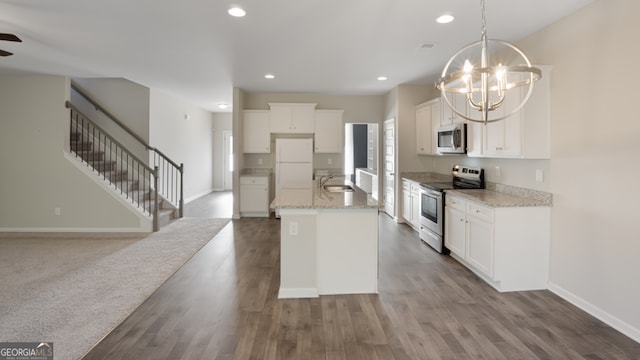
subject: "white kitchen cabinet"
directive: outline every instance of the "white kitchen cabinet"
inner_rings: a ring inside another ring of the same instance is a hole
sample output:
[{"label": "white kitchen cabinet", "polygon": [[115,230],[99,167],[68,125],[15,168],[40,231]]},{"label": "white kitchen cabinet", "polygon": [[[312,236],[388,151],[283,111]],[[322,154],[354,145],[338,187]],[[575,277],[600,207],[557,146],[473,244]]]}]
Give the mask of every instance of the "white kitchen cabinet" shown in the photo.
[{"label": "white kitchen cabinet", "polygon": [[[460,123],[465,123],[467,120],[463,118],[452,110],[448,104],[446,100],[441,97],[440,100],[441,107],[440,118],[440,126],[442,126]],[[453,94],[451,98],[451,103],[465,115],[469,112],[467,103],[466,98],[463,94]]]},{"label": "white kitchen cabinet", "polygon": [[269,110],[243,110],[243,116],[244,120],[243,131],[244,136],[243,141],[243,153],[271,153],[270,142],[270,133]]},{"label": "white kitchen cabinet", "polygon": [[417,106],[416,107],[416,153],[420,155],[430,155],[437,154],[437,149],[436,136],[434,129],[438,128],[440,124],[440,112],[441,106],[439,98],[425,102]]},{"label": "white kitchen cabinet", "polygon": [[313,133],[314,131],[315,104],[311,103],[269,103],[270,111],[270,129],[271,133]]},{"label": "white kitchen cabinet", "polygon": [[269,207],[270,196],[269,185],[269,177],[265,175],[245,175],[240,177],[240,215],[243,217],[268,217],[270,212]]},{"label": "white kitchen cabinet", "polygon": [[545,206],[535,207],[491,207],[449,193],[446,197],[445,232],[445,245],[451,252],[451,256],[467,267],[499,291],[518,291],[547,289],[549,257],[550,208]]},{"label": "white kitchen cabinet", "polygon": [[405,220],[413,229],[417,231],[420,225],[420,191],[419,184],[413,181],[402,178],[403,190],[403,210],[402,215]]},{"label": "white kitchen cabinet", "polygon": [[[477,157],[502,158],[548,159],[550,155],[550,85],[551,67],[535,65],[542,69],[542,78],[535,83],[533,91],[528,101],[522,109],[503,120],[485,125],[480,123],[468,122],[468,156]],[[527,88],[522,88],[517,91],[511,91],[511,96],[505,98],[505,108],[513,108],[515,104],[521,101],[526,94]],[[504,111],[504,108],[498,108],[497,112]]]},{"label": "white kitchen cabinet", "polygon": [[446,197],[445,226],[445,246],[453,253],[463,258],[465,257],[466,247],[466,202],[458,198],[450,197]]},{"label": "white kitchen cabinet", "polygon": [[315,133],[315,142],[314,151],[317,153],[342,153],[344,148],[343,143],[343,130],[344,126],[342,116],[343,118],[343,110],[316,110],[315,113],[314,125]]}]

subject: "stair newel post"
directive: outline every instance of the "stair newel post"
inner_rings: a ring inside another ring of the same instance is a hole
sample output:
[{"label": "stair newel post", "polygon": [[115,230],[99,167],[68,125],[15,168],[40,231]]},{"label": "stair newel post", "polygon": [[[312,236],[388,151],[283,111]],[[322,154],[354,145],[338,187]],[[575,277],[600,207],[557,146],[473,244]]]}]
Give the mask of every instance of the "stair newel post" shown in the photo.
[{"label": "stair newel post", "polygon": [[159,174],[159,170],[158,166],[154,166],[154,197],[153,220],[153,230],[154,232],[159,230],[159,198],[158,194]]},{"label": "stair newel post", "polygon": [[180,162],[180,191],[179,210],[179,217],[182,218],[183,216],[184,201],[183,190],[184,187],[183,182],[184,164]]}]

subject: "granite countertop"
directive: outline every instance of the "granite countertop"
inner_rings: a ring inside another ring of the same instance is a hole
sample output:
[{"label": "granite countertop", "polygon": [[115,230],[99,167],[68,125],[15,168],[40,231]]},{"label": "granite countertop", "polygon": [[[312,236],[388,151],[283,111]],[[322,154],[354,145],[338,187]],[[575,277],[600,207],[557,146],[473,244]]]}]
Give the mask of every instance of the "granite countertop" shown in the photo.
[{"label": "granite countertop", "polygon": [[404,172],[400,174],[401,178],[413,181],[418,183],[439,182],[448,182],[452,181],[452,176],[448,175],[438,174],[440,173],[420,172]]},{"label": "granite countertop", "polygon": [[526,197],[514,195],[487,189],[475,189],[471,190],[455,189],[453,190],[444,190],[448,194],[459,196],[469,199],[491,207],[538,207],[551,206],[551,200],[532,197]]},{"label": "granite countertop", "polygon": [[355,209],[378,208],[378,201],[349,181],[329,181],[329,184],[347,184],[353,187],[355,191],[340,193],[341,192],[330,193],[319,189],[316,181],[313,181],[311,189],[283,189],[275,198],[271,204],[271,209],[291,208],[304,209]]}]

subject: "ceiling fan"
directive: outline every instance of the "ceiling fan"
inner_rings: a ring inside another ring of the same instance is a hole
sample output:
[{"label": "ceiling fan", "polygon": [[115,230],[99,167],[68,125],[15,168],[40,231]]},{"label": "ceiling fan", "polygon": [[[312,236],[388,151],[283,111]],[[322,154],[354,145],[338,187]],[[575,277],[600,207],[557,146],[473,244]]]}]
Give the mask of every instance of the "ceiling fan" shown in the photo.
[{"label": "ceiling fan", "polygon": [[[5,41],[22,42],[22,40],[15,35],[13,34],[4,33],[0,33],[0,40]],[[0,49],[0,56],[4,57],[13,55],[13,53]]]}]

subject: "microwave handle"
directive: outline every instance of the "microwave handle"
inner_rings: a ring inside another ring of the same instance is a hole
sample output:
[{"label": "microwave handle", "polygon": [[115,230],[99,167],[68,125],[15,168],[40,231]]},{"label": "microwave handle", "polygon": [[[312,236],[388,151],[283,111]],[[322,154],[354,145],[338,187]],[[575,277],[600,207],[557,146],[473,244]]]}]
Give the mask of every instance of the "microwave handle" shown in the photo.
[{"label": "microwave handle", "polygon": [[454,150],[457,149],[460,142],[459,140],[460,136],[460,130],[458,129],[454,130],[453,130],[451,138],[451,145]]}]

